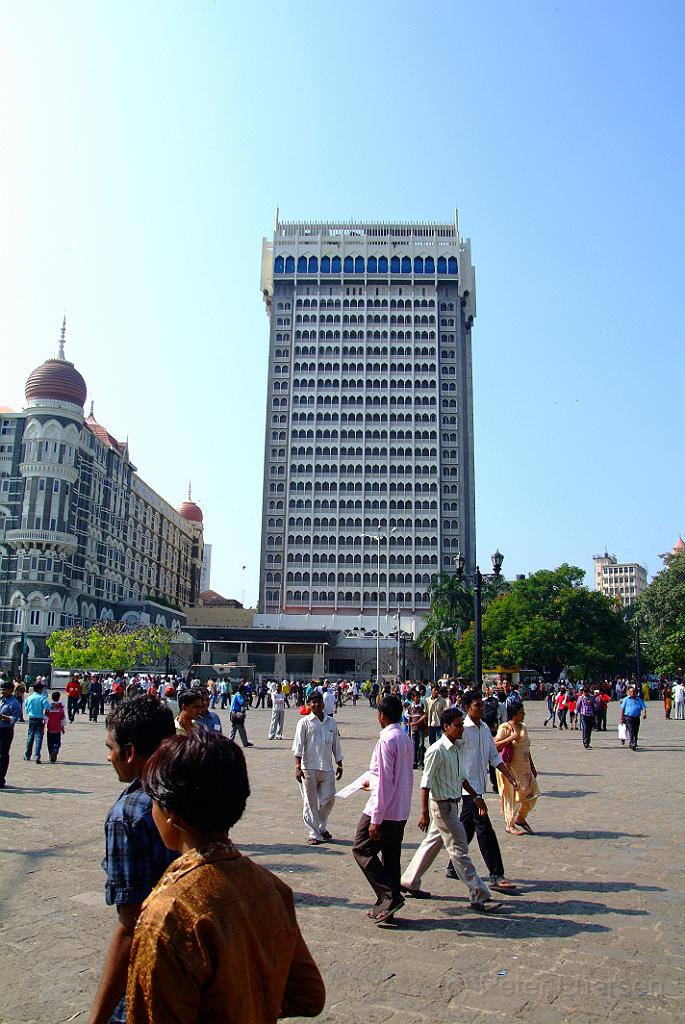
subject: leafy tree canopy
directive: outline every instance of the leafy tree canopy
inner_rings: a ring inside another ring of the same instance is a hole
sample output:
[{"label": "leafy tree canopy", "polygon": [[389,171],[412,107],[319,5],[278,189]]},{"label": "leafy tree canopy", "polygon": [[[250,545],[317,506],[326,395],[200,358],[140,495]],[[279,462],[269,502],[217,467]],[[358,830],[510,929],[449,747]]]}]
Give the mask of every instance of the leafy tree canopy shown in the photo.
[{"label": "leafy tree canopy", "polygon": [[171,632],[163,626],[129,626],[124,623],[102,622],[88,628],[77,626],[54,632],[46,639],[55,667],[75,670],[114,671],[152,665],[170,653]]},{"label": "leafy tree canopy", "polygon": [[[616,604],[599,593],[590,591],[583,585],[584,573],[580,568],[565,564],[554,570],[541,570],[511,584],[509,591],[491,602],[483,616],[483,662],[486,667],[501,665],[533,668],[555,682],[565,665],[581,665],[586,678],[595,673],[609,673],[622,666],[630,651],[630,633]],[[459,664],[464,673],[473,674],[473,629],[469,628],[458,645]]]},{"label": "leafy tree canopy", "polygon": [[666,557],[666,566],[654,579],[640,597],[637,605],[636,619],[644,631],[649,659],[657,672],[671,673],[685,666],[685,552]]}]

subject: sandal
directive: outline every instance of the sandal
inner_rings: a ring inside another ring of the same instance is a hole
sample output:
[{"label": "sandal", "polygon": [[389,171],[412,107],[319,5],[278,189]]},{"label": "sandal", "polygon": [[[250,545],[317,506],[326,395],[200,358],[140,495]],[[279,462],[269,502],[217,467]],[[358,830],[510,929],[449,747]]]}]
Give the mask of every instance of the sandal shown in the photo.
[{"label": "sandal", "polygon": [[534,832],[526,820],[518,820],[516,823],[517,826],[522,829],[529,834],[534,834]]},{"label": "sandal", "polygon": [[375,916],[377,924],[390,924],[395,914],[400,911],[405,904],[405,902],[402,898],[394,903],[388,908],[380,910]]}]

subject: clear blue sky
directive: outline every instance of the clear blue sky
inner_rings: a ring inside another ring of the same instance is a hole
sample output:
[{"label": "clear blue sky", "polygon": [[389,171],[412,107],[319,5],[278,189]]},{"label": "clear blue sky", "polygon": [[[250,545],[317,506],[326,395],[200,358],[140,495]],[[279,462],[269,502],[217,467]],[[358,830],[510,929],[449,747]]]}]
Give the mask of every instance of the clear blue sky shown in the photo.
[{"label": "clear blue sky", "polygon": [[68,316],[68,355],[84,375],[98,420],[120,439],[129,436],[132,457],[144,479],[174,504],[183,499],[189,477],[205,515],[205,538],[213,544],[213,587],[228,596],[256,601],[268,332],[259,286],[261,239],[272,231],[276,205],[283,219],[451,219],[458,206],[462,234],[472,238],[478,301],[474,353],[478,557],[483,567],[499,545],[507,576],[569,561],[591,570],[593,554],[607,548],[654,571],[685,525],[683,455],[683,179],[683,3],[674,2],[466,3],[461,0],[322,3],[20,2],[0,0],[0,335],[2,342],[0,402],[20,409],[26,375],[55,350],[63,311]]}]

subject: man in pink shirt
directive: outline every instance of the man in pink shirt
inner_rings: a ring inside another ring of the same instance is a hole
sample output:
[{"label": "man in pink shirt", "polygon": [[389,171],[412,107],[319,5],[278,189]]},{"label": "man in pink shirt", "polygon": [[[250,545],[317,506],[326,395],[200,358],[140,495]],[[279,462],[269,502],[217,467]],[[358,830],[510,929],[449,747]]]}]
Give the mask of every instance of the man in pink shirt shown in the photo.
[{"label": "man in pink shirt", "polygon": [[394,916],[404,905],[400,885],[401,869],[400,865],[401,849],[405,826],[410,813],[413,787],[413,743],[401,728],[402,706],[399,696],[389,695],[378,701],[377,712],[381,732],[371,758],[368,788],[370,796],[359,822],[352,850],[355,858],[377,896],[376,904],[367,914],[380,926],[392,925]]}]

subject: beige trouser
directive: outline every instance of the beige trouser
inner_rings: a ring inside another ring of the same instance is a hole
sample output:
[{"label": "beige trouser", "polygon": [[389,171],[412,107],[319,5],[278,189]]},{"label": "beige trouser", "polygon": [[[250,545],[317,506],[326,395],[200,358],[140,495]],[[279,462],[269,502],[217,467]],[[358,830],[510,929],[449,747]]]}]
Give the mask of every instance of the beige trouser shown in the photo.
[{"label": "beige trouser", "polygon": [[303,820],[309,831],[309,838],[322,839],[322,833],[326,831],[329,816],[335,801],[335,776],[333,771],[305,769],[303,773],[302,787],[303,803]]},{"label": "beige trouser", "polygon": [[420,889],[422,877],[432,864],[444,846],[447,851],[458,877],[468,887],[471,904],[480,903],[491,898],[490,890],[478,874],[468,854],[468,842],[464,828],[459,817],[459,803],[450,801],[436,801],[429,799],[431,819],[429,830],[401,878],[401,885],[407,888]]}]

